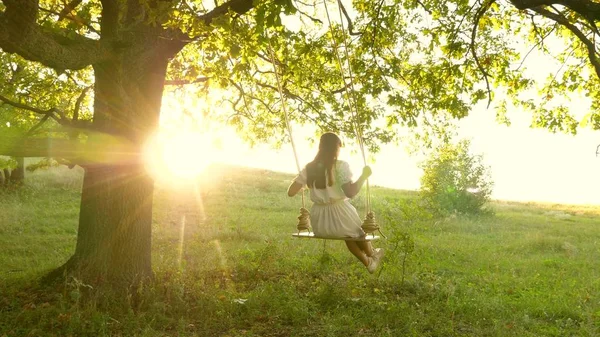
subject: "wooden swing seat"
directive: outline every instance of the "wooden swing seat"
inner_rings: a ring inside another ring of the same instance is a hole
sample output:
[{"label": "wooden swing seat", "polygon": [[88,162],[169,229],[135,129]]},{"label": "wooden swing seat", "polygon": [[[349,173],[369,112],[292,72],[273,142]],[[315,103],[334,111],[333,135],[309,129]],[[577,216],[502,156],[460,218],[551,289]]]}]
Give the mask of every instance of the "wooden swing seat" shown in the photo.
[{"label": "wooden swing seat", "polygon": [[352,241],[372,241],[380,239],[380,236],[372,235],[374,234],[369,234],[364,237],[324,237],[315,235],[313,232],[298,232],[292,234],[292,237],[300,238],[315,239],[337,240]]}]

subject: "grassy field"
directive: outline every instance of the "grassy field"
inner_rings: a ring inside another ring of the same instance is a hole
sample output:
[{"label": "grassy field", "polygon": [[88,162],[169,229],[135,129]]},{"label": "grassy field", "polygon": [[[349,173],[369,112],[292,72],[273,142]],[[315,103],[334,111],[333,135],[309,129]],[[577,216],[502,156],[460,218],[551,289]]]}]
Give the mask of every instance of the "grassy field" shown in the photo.
[{"label": "grassy field", "polygon": [[[291,176],[262,170],[218,167],[195,188],[185,187],[173,190],[158,186],[155,196],[153,259],[156,281],[140,290],[136,301],[91,289],[77,280],[69,278],[59,290],[39,287],[39,278],[68,259],[75,245],[81,178],[81,171],[61,167],[29,175],[26,186],[16,191],[0,191],[0,337],[17,336],[600,336],[600,207],[589,207],[496,202],[491,205],[496,215],[483,217],[455,217],[443,220],[430,219],[416,207],[415,193],[374,187],[373,207],[388,239],[375,244],[388,250],[382,270],[372,276],[338,241],[292,239],[289,234],[295,230],[299,198],[288,198],[284,193]],[[353,202],[362,210],[361,195]]]}]

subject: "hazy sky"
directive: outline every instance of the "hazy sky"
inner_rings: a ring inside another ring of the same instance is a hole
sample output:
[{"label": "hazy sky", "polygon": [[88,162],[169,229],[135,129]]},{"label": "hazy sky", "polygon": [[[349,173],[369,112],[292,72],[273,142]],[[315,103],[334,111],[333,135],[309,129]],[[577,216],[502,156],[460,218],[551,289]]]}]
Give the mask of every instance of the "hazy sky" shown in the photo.
[{"label": "hazy sky", "polygon": [[[596,147],[600,142],[600,133],[589,130],[580,130],[578,135],[553,134],[545,130],[529,128],[531,118],[530,114],[516,110],[509,111],[508,116],[513,124],[509,127],[496,124],[494,109],[486,109],[482,105],[473,110],[470,116],[459,122],[459,138],[471,139],[473,152],[483,154],[485,163],[490,166],[494,183],[493,197],[501,200],[533,201],[580,204],[600,204],[600,181],[597,177],[600,166],[600,158],[595,158]],[[274,150],[265,145],[251,149],[240,141],[232,130],[216,131],[215,136],[221,139],[222,149],[212,151],[212,157],[216,161],[293,173],[297,171],[291,146],[287,145],[280,150]],[[409,157],[403,146],[382,146],[382,151],[374,157],[372,183],[376,185],[405,189],[418,189],[421,172],[418,166],[419,158]],[[543,80],[548,73],[548,69],[561,69],[559,65],[539,53],[534,52],[529,55],[524,67],[526,72]],[[300,164],[304,165],[314,157],[317,149],[307,141],[296,126],[294,135],[299,151]],[[210,106],[210,102],[199,102],[188,95],[185,102],[164,101],[163,118],[181,109],[182,104],[195,111],[202,109],[202,104]],[[360,174],[362,167],[362,159],[358,153],[351,154],[352,149],[345,147],[341,155],[342,159],[349,161],[355,173]],[[571,95],[569,105],[579,118],[585,113],[590,103],[575,95]],[[528,94],[537,96],[541,81]],[[556,40],[555,47],[561,50],[562,42]],[[207,146],[192,146],[206,150]]]},{"label": "hazy sky", "polygon": [[[483,154],[485,163],[491,167],[494,184],[493,198],[505,200],[532,201],[584,204],[600,204],[600,179],[597,178],[600,167],[600,159],[595,156],[596,147],[600,142],[600,133],[582,129],[577,136],[561,134],[553,134],[545,130],[529,128],[530,116],[523,112],[515,112],[509,115],[513,124],[509,127],[497,124],[493,110],[475,111],[468,117],[460,122],[459,136],[471,139],[473,152]],[[375,155],[375,163],[371,164],[374,174],[371,180],[373,184],[402,189],[418,189],[421,172],[418,166],[419,159],[409,156],[402,147],[389,145],[383,147],[381,152]],[[291,146],[287,145],[280,150],[272,150],[267,145],[251,149],[240,141],[236,140],[229,143],[224,143],[219,161],[240,165],[263,168],[292,173],[297,171]],[[299,158],[302,166],[313,159],[317,149],[303,138],[297,129],[295,138],[299,152]],[[350,162],[355,174],[359,174],[362,167],[362,159],[360,154],[350,152],[357,149],[346,147],[342,149],[341,158]]]}]

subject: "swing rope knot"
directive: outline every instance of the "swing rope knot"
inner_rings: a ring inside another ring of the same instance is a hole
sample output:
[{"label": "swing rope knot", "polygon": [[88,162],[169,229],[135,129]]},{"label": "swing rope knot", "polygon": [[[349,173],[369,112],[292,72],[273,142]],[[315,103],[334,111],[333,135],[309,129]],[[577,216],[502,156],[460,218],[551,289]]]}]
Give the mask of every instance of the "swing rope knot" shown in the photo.
[{"label": "swing rope knot", "polygon": [[300,214],[298,217],[298,223],[297,228],[298,232],[303,231],[307,231],[311,229],[310,220],[310,212],[305,207],[301,207],[303,208],[300,208]]},{"label": "swing rope knot", "polygon": [[379,226],[376,221],[374,213],[372,211],[368,212],[363,222],[362,228],[365,233],[370,234],[374,233],[375,231],[379,231],[380,234],[384,237],[386,237],[381,231]]}]

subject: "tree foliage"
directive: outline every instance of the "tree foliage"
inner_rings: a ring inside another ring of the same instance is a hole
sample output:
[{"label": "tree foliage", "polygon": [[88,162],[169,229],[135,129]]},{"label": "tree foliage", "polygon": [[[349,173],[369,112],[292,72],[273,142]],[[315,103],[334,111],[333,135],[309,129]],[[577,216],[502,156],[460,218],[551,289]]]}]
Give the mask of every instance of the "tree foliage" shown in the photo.
[{"label": "tree foliage", "polygon": [[59,74],[54,70],[37,63],[32,63],[15,54],[0,53],[0,110],[0,134],[4,135],[34,137],[52,137],[63,138],[67,136],[73,137],[79,135],[72,132],[76,128],[83,128],[89,125],[92,118],[92,112],[90,103],[92,75],[89,71],[65,71]]},{"label": "tree foliage", "polygon": [[[357,124],[371,148],[375,151],[378,143],[395,140],[398,125],[426,129],[425,139],[455,118],[465,117],[475,104],[498,98],[495,106],[499,120],[504,120],[507,107],[513,105],[533,112],[532,125],[556,131],[575,132],[579,124],[600,128],[598,113],[598,59],[594,42],[597,4],[591,1],[571,0],[565,2],[516,0],[510,1],[423,1],[357,0],[352,3],[342,2],[343,16],[336,3],[327,2],[331,27],[323,3],[274,0],[257,2],[234,0],[216,6],[203,1],[70,1],[41,0],[20,2],[2,1],[2,84],[5,97],[45,111],[52,108],[62,111],[62,124],[70,123],[77,96],[93,81],[90,66],[106,60],[135,45],[137,30],[154,27],[161,38],[186,47],[170,62],[167,84],[193,83],[208,92],[219,92],[224,105],[218,117],[236,126],[243,136],[253,141],[284,141],[283,117],[274,71],[281,72],[285,99],[294,123],[315,125],[320,130],[331,130],[355,136]],[[569,92],[581,92],[592,99],[589,112],[578,120],[570,107]],[[543,54],[555,61],[540,74],[531,54]],[[46,116],[30,111],[13,115],[13,125],[27,118],[37,122]],[[26,42],[16,46],[14,40],[29,31]],[[35,15],[35,26],[28,26],[23,18]],[[114,32],[110,30],[106,19],[118,22]],[[43,64],[27,62],[13,53]],[[274,65],[269,52],[270,47],[275,51]],[[21,83],[13,83],[17,72]],[[357,107],[350,109],[348,100]],[[345,70],[343,80],[340,63]]]}]

